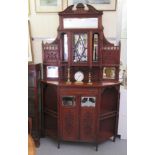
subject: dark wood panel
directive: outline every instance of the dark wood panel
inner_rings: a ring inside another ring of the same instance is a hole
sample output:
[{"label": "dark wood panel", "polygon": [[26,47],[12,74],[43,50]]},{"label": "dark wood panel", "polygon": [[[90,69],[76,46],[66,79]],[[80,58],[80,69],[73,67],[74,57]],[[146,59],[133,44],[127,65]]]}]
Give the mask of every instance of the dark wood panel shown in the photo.
[{"label": "dark wood panel", "polygon": [[70,141],[78,140],[78,112],[77,108],[62,108],[62,115],[61,119],[62,123],[62,139],[65,140],[72,140]]},{"label": "dark wood panel", "polygon": [[58,121],[57,117],[52,117],[52,115],[45,113],[44,114],[44,121],[45,135],[50,135],[52,137],[58,137]]},{"label": "dark wood panel", "polygon": [[85,141],[94,141],[96,137],[96,119],[95,112],[96,114],[95,107],[93,108],[90,107],[88,108],[81,107],[80,110],[80,140]]},{"label": "dark wood panel", "polygon": [[29,64],[28,67],[28,118],[29,116],[32,120],[32,137],[34,138],[36,146],[39,146],[39,142],[41,131],[41,92],[40,88],[41,76],[41,64]]},{"label": "dark wood panel", "polygon": [[112,117],[102,120],[100,120],[99,127],[99,141],[103,141],[110,138],[110,137],[115,136],[115,129],[116,117]]},{"label": "dark wood panel", "polygon": [[113,111],[117,111],[118,99],[118,89],[117,91],[115,87],[108,87],[102,90],[101,98],[100,109],[100,114],[104,114],[104,113]]},{"label": "dark wood panel", "polygon": [[50,110],[56,111],[57,113],[57,101],[58,103],[57,96],[57,87],[49,85],[46,85],[44,88],[44,94],[43,98],[44,102],[43,100],[44,106],[44,107],[49,109]]}]

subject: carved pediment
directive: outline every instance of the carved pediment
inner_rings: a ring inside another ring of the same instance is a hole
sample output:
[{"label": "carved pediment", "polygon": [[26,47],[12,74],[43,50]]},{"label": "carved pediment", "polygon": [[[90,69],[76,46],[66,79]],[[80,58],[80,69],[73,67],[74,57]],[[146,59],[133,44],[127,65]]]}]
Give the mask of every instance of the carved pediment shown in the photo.
[{"label": "carved pediment", "polygon": [[66,8],[64,11],[60,12],[59,13],[60,16],[67,15],[73,16],[80,15],[80,14],[83,15],[88,15],[86,16],[92,15],[90,16],[94,15],[92,16],[96,15],[96,16],[104,14],[102,13],[104,12],[95,9],[94,7],[88,4],[79,3],[76,5],[72,5]]}]

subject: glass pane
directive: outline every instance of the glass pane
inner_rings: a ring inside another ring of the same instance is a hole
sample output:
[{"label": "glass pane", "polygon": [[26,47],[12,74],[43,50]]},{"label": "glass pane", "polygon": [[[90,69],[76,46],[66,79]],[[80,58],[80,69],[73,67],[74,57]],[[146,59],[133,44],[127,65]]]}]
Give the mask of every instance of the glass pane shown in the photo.
[{"label": "glass pane", "polygon": [[34,72],[29,72],[28,75],[28,86],[30,87],[34,87],[35,83],[34,79],[35,81],[34,77],[35,78]]},{"label": "glass pane", "polygon": [[98,34],[94,34],[93,37],[93,61],[98,61]]},{"label": "glass pane", "polygon": [[81,107],[95,107],[96,101],[96,97],[81,97]]},{"label": "glass pane", "polygon": [[64,48],[64,55],[62,56],[64,56],[63,60],[64,58],[64,61],[68,61],[68,39],[67,34],[64,34],[63,38],[64,36],[63,40]]},{"label": "glass pane", "polygon": [[58,67],[56,66],[47,66],[47,77],[50,78],[58,78]]},{"label": "glass pane", "polygon": [[103,78],[106,79],[115,79],[115,67],[104,67],[103,72]]},{"label": "glass pane", "polygon": [[69,28],[98,28],[98,18],[64,18],[63,21],[64,28],[68,29]]},{"label": "glass pane", "polygon": [[62,97],[62,105],[67,106],[74,106],[75,104],[75,97],[73,96],[64,96],[66,97]]},{"label": "glass pane", "polygon": [[86,62],[88,60],[87,53],[87,34],[75,34],[74,37],[74,62]]}]

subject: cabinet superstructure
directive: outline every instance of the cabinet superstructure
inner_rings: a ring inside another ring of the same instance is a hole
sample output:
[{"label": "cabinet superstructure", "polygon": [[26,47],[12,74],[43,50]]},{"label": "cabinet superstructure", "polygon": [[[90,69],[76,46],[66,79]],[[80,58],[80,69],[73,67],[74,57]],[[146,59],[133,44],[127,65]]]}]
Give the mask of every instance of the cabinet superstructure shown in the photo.
[{"label": "cabinet superstructure", "polygon": [[59,13],[60,24],[58,28],[58,35],[55,41],[51,43],[42,43],[43,53],[43,66],[44,78],[42,81],[42,96],[43,94],[42,119],[43,123],[42,130],[43,134],[57,139],[59,143],[62,141],[70,141],[91,142],[97,144],[111,137],[115,140],[117,133],[119,102],[119,88],[120,82],[118,81],[120,57],[120,44],[117,46],[107,41],[103,34],[102,17],[102,11],[99,11],[90,5],[85,6],[81,3],[76,6],[70,6],[64,11]]}]

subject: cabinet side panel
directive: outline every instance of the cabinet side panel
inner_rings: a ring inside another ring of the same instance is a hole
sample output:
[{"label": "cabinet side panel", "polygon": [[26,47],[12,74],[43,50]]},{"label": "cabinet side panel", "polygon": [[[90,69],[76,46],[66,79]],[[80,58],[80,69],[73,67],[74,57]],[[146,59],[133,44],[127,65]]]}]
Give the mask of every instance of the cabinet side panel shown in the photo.
[{"label": "cabinet side panel", "polygon": [[43,124],[44,134],[51,137],[57,138],[58,134],[58,113],[57,108],[58,110],[57,105],[58,100],[57,97],[57,87],[52,85],[47,85],[49,84],[45,85],[44,84],[43,95]]},{"label": "cabinet side panel", "polygon": [[58,103],[57,98],[57,87],[49,85],[48,84],[44,90],[44,109],[47,109],[57,112],[57,101]]},{"label": "cabinet side panel", "polygon": [[116,126],[118,115],[118,103],[119,93],[118,88],[112,87],[107,87],[102,90],[101,97],[100,109],[99,120],[99,140],[102,141],[103,141],[113,136],[116,136],[116,130],[117,126]]},{"label": "cabinet side panel", "polygon": [[101,95],[101,99],[100,110],[100,114],[105,114],[103,113],[115,111],[117,110],[118,94],[117,90],[113,87],[111,88],[107,88],[104,90],[103,91]]},{"label": "cabinet side panel", "polygon": [[108,118],[105,119],[101,120],[100,120],[99,135],[99,140],[102,141],[103,141],[110,138],[110,137],[114,136],[115,132],[115,125],[116,117],[112,117]]}]

